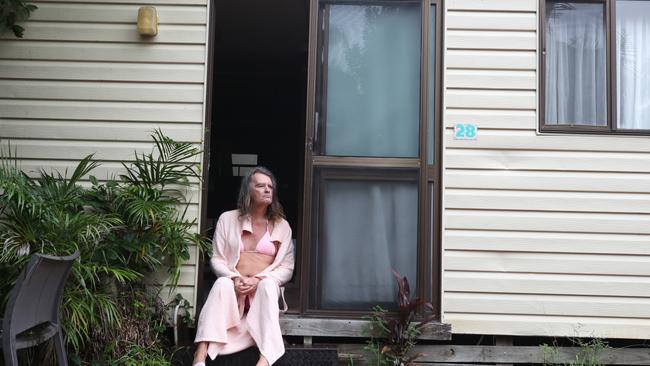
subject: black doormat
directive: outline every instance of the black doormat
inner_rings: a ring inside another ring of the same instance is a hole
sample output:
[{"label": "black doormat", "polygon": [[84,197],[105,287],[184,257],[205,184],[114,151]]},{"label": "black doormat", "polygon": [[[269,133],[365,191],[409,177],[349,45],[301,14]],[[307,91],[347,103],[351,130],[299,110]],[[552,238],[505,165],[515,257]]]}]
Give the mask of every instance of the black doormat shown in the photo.
[{"label": "black doormat", "polygon": [[[334,366],[338,365],[338,356],[337,349],[332,347],[325,347],[316,346],[312,347],[288,347],[285,353],[273,366],[301,366],[305,365],[316,366]],[[251,347],[242,351],[228,355],[220,355],[213,361],[208,358],[206,361],[206,366],[254,366],[257,362],[259,358],[259,352],[257,347]]]},{"label": "black doormat", "polygon": [[213,361],[208,357],[206,361],[206,366],[255,366],[259,358],[259,352],[257,348],[253,346],[239,352],[227,355],[220,355]]},{"label": "black doormat", "polygon": [[338,365],[338,353],[336,347],[314,346],[310,346],[308,347],[291,347],[287,348],[285,354],[279,359],[275,365],[282,366],[296,366],[300,365],[323,366],[334,366]]}]

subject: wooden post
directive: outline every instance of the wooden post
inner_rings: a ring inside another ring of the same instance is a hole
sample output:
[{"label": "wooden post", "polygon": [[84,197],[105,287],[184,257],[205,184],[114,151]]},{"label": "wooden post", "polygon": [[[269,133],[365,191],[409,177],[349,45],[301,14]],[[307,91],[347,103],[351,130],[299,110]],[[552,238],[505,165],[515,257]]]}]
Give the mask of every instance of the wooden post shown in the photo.
[{"label": "wooden post", "polygon": [[[513,346],[513,338],[510,336],[495,336],[494,338],[494,342],[495,346]],[[497,363],[496,366],[513,366],[513,364],[511,363]]]}]

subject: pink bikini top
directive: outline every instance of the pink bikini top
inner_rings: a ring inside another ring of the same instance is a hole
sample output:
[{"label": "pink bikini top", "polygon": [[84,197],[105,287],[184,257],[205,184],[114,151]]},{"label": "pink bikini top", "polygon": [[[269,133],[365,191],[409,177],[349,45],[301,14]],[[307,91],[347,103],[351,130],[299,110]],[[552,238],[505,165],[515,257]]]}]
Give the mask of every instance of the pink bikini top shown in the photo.
[{"label": "pink bikini top", "polygon": [[[276,247],[274,243],[270,239],[270,234],[267,228],[266,232],[256,245],[255,252],[266,255],[271,256],[275,256],[276,252]],[[252,251],[248,251],[244,250],[243,241],[239,252],[254,252]]]}]

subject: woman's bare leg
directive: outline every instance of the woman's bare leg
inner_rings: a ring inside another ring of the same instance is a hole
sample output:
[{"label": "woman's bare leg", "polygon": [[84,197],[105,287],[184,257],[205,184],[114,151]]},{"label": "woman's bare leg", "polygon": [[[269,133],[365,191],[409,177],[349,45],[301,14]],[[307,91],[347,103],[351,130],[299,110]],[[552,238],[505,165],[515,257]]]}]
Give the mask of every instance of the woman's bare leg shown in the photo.
[{"label": "woman's bare leg", "polygon": [[260,354],[260,357],[256,365],[257,366],[269,366],[269,364],[266,358]]},{"label": "woman's bare leg", "polygon": [[207,356],[208,346],[208,342],[199,342],[197,345],[193,360],[192,365],[194,365],[200,362],[205,362]]}]

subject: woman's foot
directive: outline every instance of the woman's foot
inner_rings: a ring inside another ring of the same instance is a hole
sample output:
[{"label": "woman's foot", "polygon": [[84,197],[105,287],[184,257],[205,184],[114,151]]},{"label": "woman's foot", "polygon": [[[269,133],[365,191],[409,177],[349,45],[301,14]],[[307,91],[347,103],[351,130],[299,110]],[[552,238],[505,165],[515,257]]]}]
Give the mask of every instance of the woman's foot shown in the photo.
[{"label": "woman's foot", "polygon": [[197,344],[197,347],[194,355],[194,359],[192,363],[193,366],[205,366],[205,360],[207,356],[208,345],[207,342],[201,342]]},{"label": "woman's foot", "polygon": [[268,361],[267,360],[264,356],[260,355],[260,357],[256,365],[257,366],[270,366]]}]

